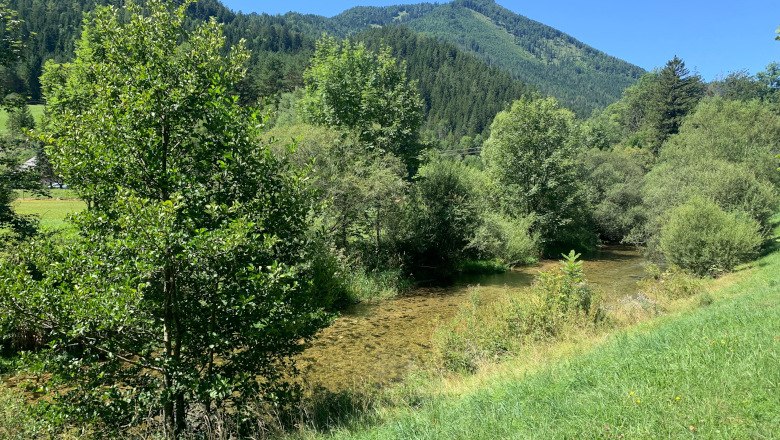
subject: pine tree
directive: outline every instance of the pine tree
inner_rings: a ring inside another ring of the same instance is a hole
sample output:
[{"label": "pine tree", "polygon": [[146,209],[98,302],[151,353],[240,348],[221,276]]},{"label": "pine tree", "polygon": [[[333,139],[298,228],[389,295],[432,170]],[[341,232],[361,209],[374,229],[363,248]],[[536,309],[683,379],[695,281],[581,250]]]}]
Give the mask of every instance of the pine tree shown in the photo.
[{"label": "pine tree", "polygon": [[658,74],[652,99],[651,108],[652,113],[651,122],[657,132],[657,136],[652,147],[654,152],[658,153],[664,141],[670,136],[677,133],[684,117],[694,108],[705,93],[705,87],[700,75],[691,75],[685,64],[679,57],[675,56]]}]

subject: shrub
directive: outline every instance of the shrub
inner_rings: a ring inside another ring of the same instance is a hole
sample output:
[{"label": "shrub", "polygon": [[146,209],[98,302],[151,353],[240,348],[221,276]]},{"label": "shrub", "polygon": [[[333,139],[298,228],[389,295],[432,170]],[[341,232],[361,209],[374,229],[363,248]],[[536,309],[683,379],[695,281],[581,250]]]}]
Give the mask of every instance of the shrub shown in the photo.
[{"label": "shrub", "polygon": [[611,150],[590,149],[582,154],[580,167],[593,211],[593,220],[601,238],[610,242],[621,242],[629,235],[631,231],[645,222],[645,210],[642,203],[642,181],[652,156],[648,150],[617,147]]},{"label": "shrub", "polygon": [[660,248],[668,262],[680,268],[689,270],[698,275],[712,275],[731,270],[737,265],[755,256],[762,241],[759,224],[743,212],[726,212],[711,200],[700,198],[693,198],[687,203],[671,211],[667,223],[663,226],[660,236]]},{"label": "shrub", "polygon": [[514,219],[501,214],[487,213],[482,217],[482,223],[476,230],[468,246],[471,249],[475,250],[480,257],[490,259],[497,258],[509,265],[530,264],[537,260],[539,252],[539,239],[537,234],[533,234],[530,230],[535,220],[531,216]]},{"label": "shrub", "polygon": [[567,255],[563,255],[564,259],[558,269],[540,273],[532,287],[532,300],[530,304],[513,303],[510,328],[514,334],[535,339],[546,339],[560,336],[567,327],[585,327],[602,319],[600,300],[584,278],[582,261],[578,261],[580,255],[572,251]]},{"label": "shrub", "polygon": [[663,225],[664,215],[674,208],[697,196],[711,200],[725,211],[743,211],[761,224],[763,233],[768,234],[771,230],[771,217],[776,210],[779,200],[777,190],[771,182],[758,178],[755,172],[746,164],[732,163],[719,159],[708,159],[704,161],[686,162],[672,161],[663,163],[652,170],[647,176],[643,190],[648,213],[655,223],[655,229]]},{"label": "shrub", "polygon": [[704,292],[704,284],[702,279],[689,273],[675,268],[661,272],[656,265],[651,265],[648,269],[648,277],[640,282],[640,290],[649,297],[659,300],[665,299],[670,300],[689,298]]},{"label": "shrub", "polygon": [[456,315],[437,329],[433,341],[436,355],[443,368],[450,371],[472,373],[476,371],[480,363],[491,360],[495,360],[510,352],[516,342],[510,333],[509,323],[510,319],[508,304],[506,300],[486,302],[479,297],[479,293],[476,289],[471,295],[470,301],[459,309]]},{"label": "shrub", "polygon": [[401,243],[402,253],[408,255],[415,275],[420,276],[445,279],[453,275],[457,268],[458,262],[464,258],[470,236],[477,227],[480,219],[479,214],[482,201],[478,196],[474,180],[470,178],[476,172],[462,162],[444,159],[434,159],[421,168],[412,193],[412,203],[408,206],[407,217],[407,231]]},{"label": "shrub", "polygon": [[461,372],[474,372],[482,362],[498,359],[512,351],[526,340],[543,340],[561,337],[568,329],[584,329],[601,320],[603,316],[599,298],[584,279],[582,262],[577,260],[580,255],[572,252],[565,256],[561,268],[541,273],[528,293],[520,298],[505,298],[488,302],[483,302],[476,291],[472,296],[471,301],[460,309],[455,317],[439,327],[434,337],[434,345],[438,359],[445,369]]}]

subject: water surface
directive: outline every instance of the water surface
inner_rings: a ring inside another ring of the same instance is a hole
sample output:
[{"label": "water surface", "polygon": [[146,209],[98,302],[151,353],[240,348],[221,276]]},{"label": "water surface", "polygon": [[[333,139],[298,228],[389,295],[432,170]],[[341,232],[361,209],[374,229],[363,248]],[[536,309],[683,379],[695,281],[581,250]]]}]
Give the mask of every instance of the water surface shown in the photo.
[{"label": "water surface", "polygon": [[[376,303],[359,304],[348,310],[329,327],[323,330],[309,349],[301,355],[300,364],[304,370],[304,377],[311,383],[335,390],[366,384],[379,384],[400,379],[416,365],[422,364],[430,354],[432,334],[442,320],[450,319],[462,304],[470,300],[471,286],[482,286],[481,294],[489,299],[491,295],[502,295],[511,292],[522,294],[521,289],[530,285],[538,272],[556,266],[558,261],[542,261],[539,265],[512,270],[503,274],[462,277],[454,286],[439,288],[418,288],[401,297]],[[645,262],[638,250],[627,246],[609,246],[585,261],[585,273],[587,280],[609,298],[618,297],[636,292],[636,283],[643,275]]]}]

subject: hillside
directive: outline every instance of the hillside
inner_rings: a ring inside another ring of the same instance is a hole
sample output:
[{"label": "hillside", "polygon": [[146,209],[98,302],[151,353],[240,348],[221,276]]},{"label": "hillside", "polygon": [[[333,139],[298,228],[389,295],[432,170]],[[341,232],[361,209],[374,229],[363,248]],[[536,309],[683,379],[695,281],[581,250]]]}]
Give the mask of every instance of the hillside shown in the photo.
[{"label": "hillside", "polygon": [[[457,1],[445,4],[428,3],[385,7],[355,7],[331,18],[293,13],[279,15],[234,13],[217,0],[201,0],[190,7],[189,14],[194,22],[213,17],[225,24],[225,34],[230,45],[244,38],[253,54],[248,78],[240,92],[248,103],[302,86],[302,76],[317,39],[323,33],[376,40],[393,47],[395,56],[408,62],[410,78],[419,82],[426,102],[427,128],[438,137],[474,136],[480,133],[498,111],[524,91],[535,89],[558,98],[566,106],[584,116],[617,100],[623,89],[634,82],[643,70],[587,46],[559,31],[516,14],[490,1]],[[18,66],[0,73],[0,79],[9,89],[29,95],[34,102],[40,101],[41,93],[39,79],[45,59],[65,61],[71,58],[83,15],[97,4],[120,4],[121,0],[83,0],[66,3],[50,0],[10,0],[9,5],[18,11],[23,21],[23,33],[28,43],[24,60]],[[378,36],[376,28],[394,28],[404,25],[419,35],[391,29]],[[449,78],[443,79],[443,61],[449,62]],[[408,41],[420,35],[431,37],[411,45]],[[452,69],[454,63],[468,64],[467,68]],[[435,58],[437,54],[453,54],[447,59]]]},{"label": "hillside", "polygon": [[369,26],[383,26],[396,23],[405,24],[415,31],[451,42],[512,74],[516,78],[539,88],[543,93],[554,96],[582,116],[588,116],[593,109],[603,107],[617,100],[623,90],[634,82],[644,73],[643,69],[608,55],[589,46],[560,31],[512,12],[490,0],[455,0],[454,2],[438,5],[427,4],[378,8],[361,7],[350,9],[332,19],[344,33]]}]

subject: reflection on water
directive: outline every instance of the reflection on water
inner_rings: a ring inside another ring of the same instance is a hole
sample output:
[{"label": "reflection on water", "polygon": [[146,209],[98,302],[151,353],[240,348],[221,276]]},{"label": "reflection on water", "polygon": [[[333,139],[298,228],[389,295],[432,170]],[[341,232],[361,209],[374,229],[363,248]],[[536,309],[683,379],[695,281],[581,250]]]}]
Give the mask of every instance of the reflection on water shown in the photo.
[{"label": "reflection on water", "polygon": [[[399,379],[415,365],[423,362],[430,353],[431,336],[439,322],[453,316],[461,304],[469,300],[469,286],[479,285],[483,295],[498,295],[530,285],[537,272],[556,266],[557,261],[544,261],[535,267],[516,269],[503,274],[464,277],[451,287],[417,289],[402,297],[373,304],[359,304],[347,311],[330,326],[322,331],[311,347],[301,355],[300,363],[307,381],[335,390],[356,385],[376,384]],[[644,273],[644,261],[639,250],[625,246],[610,246],[585,261],[585,274],[587,279],[608,297],[617,297],[636,292],[636,282]]]}]

